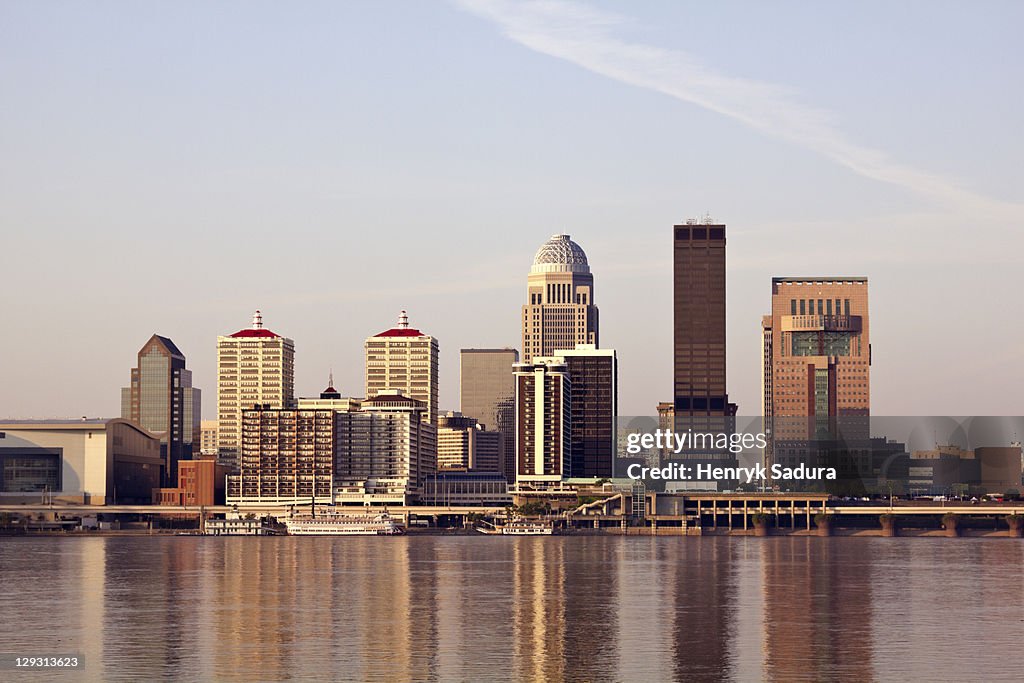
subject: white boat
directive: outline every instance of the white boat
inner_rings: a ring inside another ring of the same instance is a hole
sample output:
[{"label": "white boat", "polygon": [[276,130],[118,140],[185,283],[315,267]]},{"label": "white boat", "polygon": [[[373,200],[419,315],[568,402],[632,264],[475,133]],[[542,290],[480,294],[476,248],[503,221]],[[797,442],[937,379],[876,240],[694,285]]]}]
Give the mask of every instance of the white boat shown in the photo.
[{"label": "white boat", "polygon": [[490,527],[477,527],[478,532],[490,535],[553,535],[554,529],[552,522],[540,521],[533,521],[522,519],[518,519],[509,523],[501,525],[493,525]]},{"label": "white boat", "polygon": [[404,534],[405,530],[398,520],[387,513],[364,515],[350,515],[334,511],[321,511],[314,515],[310,514],[296,515],[283,520],[289,535],[382,535],[387,536]]}]

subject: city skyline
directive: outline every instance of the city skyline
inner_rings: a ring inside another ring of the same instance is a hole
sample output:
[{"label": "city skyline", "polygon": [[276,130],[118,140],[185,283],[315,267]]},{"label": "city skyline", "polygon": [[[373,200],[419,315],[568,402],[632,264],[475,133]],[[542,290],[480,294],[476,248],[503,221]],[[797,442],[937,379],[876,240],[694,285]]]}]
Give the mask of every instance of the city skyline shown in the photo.
[{"label": "city skyline", "polygon": [[[364,8],[311,4],[301,23],[277,7],[249,8],[241,25],[229,13],[199,6],[178,13],[142,6],[111,10],[5,2],[0,58],[21,67],[0,74],[0,85],[18,105],[0,113],[5,153],[0,166],[0,217],[11,252],[0,307],[13,334],[0,337],[5,372],[0,411],[4,417],[117,416],[119,387],[140,340],[154,333],[173,338],[188,359],[195,386],[208,393],[203,418],[214,416],[215,335],[243,327],[255,308],[296,343],[296,394],[315,395],[332,367],[342,394],[362,393],[361,342],[405,309],[441,342],[440,410],[458,408],[458,351],[468,347],[518,347],[522,288],[536,246],[553,233],[570,233],[585,249],[600,286],[601,346],[619,351],[621,414],[649,414],[672,393],[671,226],[708,212],[729,227],[727,354],[729,396],[748,415],[760,405],[761,317],[769,304],[772,276],[865,275],[872,281],[873,414],[1021,414],[1023,320],[989,293],[1020,290],[1020,137],[1015,135],[1023,48],[1013,37],[1024,7],[991,2],[988,8],[868,5],[855,14],[836,7],[797,7],[783,19],[755,2],[739,13],[724,7],[651,3],[614,16],[566,2],[532,6],[531,15],[512,16],[503,2]],[[641,63],[612,62],[639,46],[662,51],[668,81],[652,81]],[[928,338],[937,313],[913,302],[940,300],[959,322]],[[162,296],[145,278],[166,265],[177,273],[174,296]],[[694,75],[713,76],[714,91],[687,91]],[[563,49],[584,28],[590,55]],[[970,52],[949,50],[966,32],[981,37]],[[724,97],[750,95],[752,109],[738,110]],[[70,328],[77,334],[72,352],[63,345]],[[810,112],[815,128],[794,128]],[[279,277],[251,277],[272,268]],[[47,389],[58,376],[62,392]]]}]

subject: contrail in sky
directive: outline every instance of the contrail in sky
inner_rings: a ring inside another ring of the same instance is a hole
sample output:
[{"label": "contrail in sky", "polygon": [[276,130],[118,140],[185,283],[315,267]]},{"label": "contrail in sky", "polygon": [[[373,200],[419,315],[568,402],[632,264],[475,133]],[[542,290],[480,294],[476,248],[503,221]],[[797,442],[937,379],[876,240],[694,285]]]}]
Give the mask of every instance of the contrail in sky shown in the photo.
[{"label": "contrail in sky", "polygon": [[573,2],[554,0],[534,0],[520,3],[507,0],[455,0],[463,8],[497,24],[509,38],[533,50],[571,62],[583,68],[630,85],[650,89],[714,111],[764,133],[810,149],[864,177],[898,186],[963,210],[1019,220],[1024,216],[1024,206],[974,193],[945,178],[897,162],[883,152],[853,142],[836,126],[828,112],[800,103],[792,90],[780,86],[722,74],[704,65],[685,52],[621,40],[613,35],[614,29],[627,21],[622,17]]}]

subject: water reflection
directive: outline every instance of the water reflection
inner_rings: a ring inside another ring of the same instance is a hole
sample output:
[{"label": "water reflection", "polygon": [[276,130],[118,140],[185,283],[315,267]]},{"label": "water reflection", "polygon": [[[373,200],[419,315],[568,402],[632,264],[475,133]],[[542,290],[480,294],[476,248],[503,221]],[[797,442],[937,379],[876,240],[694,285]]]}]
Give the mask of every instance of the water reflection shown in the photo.
[{"label": "water reflection", "polygon": [[945,678],[1012,680],[1015,650],[1024,632],[1018,610],[1024,599],[1020,570],[1024,544],[1007,539],[718,538],[190,538],[91,537],[0,539],[0,566],[6,590],[0,592],[3,651],[81,653],[88,669],[49,677],[54,680],[413,680],[476,681],[761,680],[789,681]]},{"label": "water reflection", "polygon": [[818,680],[835,677],[845,680],[867,681],[873,678],[871,655],[873,623],[871,561],[869,556],[851,554],[847,545],[861,544],[862,539],[805,538],[775,539],[764,545],[765,647],[766,668],[770,679],[779,681]]}]

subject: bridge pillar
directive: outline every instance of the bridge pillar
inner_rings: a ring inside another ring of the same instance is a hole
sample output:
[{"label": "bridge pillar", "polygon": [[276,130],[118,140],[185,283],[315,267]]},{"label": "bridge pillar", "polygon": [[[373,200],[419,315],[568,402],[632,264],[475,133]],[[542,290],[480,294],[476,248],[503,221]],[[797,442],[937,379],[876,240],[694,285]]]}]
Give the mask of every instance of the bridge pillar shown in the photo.
[{"label": "bridge pillar", "polygon": [[949,513],[943,516],[942,521],[943,528],[947,537],[956,537],[960,536],[961,519],[957,514]]},{"label": "bridge pillar", "polygon": [[897,536],[897,528],[895,515],[889,514],[882,514],[879,518],[883,537],[893,537]]}]

